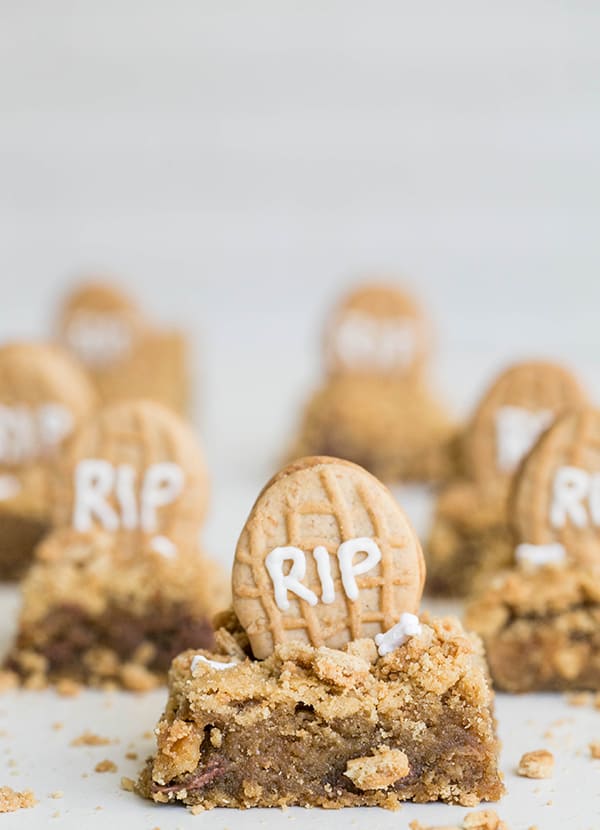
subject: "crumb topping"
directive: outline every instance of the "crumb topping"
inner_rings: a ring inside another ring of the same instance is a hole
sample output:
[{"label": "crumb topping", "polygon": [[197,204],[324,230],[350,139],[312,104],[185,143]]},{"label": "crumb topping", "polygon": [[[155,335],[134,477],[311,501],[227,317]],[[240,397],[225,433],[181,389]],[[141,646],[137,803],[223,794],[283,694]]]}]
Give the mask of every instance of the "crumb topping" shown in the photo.
[{"label": "crumb topping", "polygon": [[544,779],[552,777],[554,770],[555,759],[552,753],[544,749],[524,753],[519,762],[517,772],[519,776],[535,779]]}]

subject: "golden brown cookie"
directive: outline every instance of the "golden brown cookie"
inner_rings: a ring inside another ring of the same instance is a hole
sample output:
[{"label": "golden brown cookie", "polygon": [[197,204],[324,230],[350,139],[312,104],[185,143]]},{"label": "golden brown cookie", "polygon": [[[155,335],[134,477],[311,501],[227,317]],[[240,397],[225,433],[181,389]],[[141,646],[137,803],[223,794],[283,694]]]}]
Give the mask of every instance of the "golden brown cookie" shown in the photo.
[{"label": "golden brown cookie", "polygon": [[524,463],[516,482],[512,502],[514,527],[523,546],[534,546],[528,551],[531,557],[537,548],[540,556],[555,556],[562,548],[568,558],[586,565],[600,565],[600,410],[587,407],[564,414],[541,438]]},{"label": "golden brown cookie", "polygon": [[66,300],[59,319],[59,336],[63,343],[91,371],[105,370],[128,360],[135,350],[137,341],[142,334],[145,327],[140,313],[131,299],[118,289],[106,283],[93,282],[84,285],[74,291]]},{"label": "golden brown cookie", "polygon": [[104,403],[140,397],[156,400],[183,414],[188,411],[190,403],[188,342],[181,332],[162,329],[146,319],[130,298],[117,288],[106,283],[94,282],[79,287],[66,300],[58,320],[58,335],[61,342],[84,364],[91,376]]},{"label": "golden brown cookie", "polygon": [[49,493],[48,466],[59,448],[78,423],[90,415],[96,404],[96,394],[86,374],[67,353],[54,346],[30,343],[13,343],[0,348],[0,579],[19,579],[30,563],[34,546],[47,530]]},{"label": "golden brown cookie", "polygon": [[180,549],[194,547],[204,517],[207,499],[207,475],[201,450],[193,430],[174,413],[156,402],[136,400],[117,403],[106,407],[74,434],[66,447],[57,466],[53,518],[56,526],[71,526],[82,534],[98,527],[117,535],[123,544],[136,551],[147,547],[167,557],[175,556]]},{"label": "golden brown cookie", "polygon": [[52,457],[77,424],[92,412],[96,404],[95,392],[86,375],[68,354],[51,345],[27,343],[13,343],[0,348],[0,502],[22,502],[25,510],[29,500],[39,501],[34,495],[42,485],[37,467]]},{"label": "golden brown cookie", "polygon": [[421,310],[412,298],[393,284],[366,283],[360,286],[343,299],[332,315],[325,329],[325,357],[327,367],[332,374],[359,373],[405,376],[419,373],[424,363],[429,349],[429,336],[428,325]]},{"label": "golden brown cookie", "polygon": [[566,368],[551,363],[539,361],[516,364],[504,371],[483,397],[465,434],[464,446],[465,462],[468,476],[481,488],[487,491],[497,489],[504,493],[520,463],[539,437],[552,423],[559,414],[570,408],[582,405],[585,401],[585,395],[577,381]]},{"label": "golden brown cookie", "polygon": [[255,658],[261,659],[269,655],[276,644],[292,640],[338,648],[355,638],[373,636],[394,627],[404,612],[413,613],[418,610],[424,579],[424,562],[419,542],[407,518],[388,490],[365,470],[349,462],[327,457],[310,457],[293,463],[272,479],[259,495],[242,532],[236,551],[232,577],[234,609],[249,638]]}]

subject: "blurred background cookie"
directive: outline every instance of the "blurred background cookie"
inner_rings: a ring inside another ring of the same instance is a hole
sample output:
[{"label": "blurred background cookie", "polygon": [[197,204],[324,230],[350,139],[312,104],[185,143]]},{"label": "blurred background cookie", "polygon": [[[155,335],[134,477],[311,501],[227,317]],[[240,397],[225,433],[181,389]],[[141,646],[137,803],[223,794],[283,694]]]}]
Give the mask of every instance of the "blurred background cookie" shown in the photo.
[{"label": "blurred background cookie", "polygon": [[54,346],[34,343],[15,343],[0,347],[0,579],[14,579],[21,576],[31,561],[33,548],[49,526],[48,469],[63,444],[77,425],[91,414],[97,403],[96,393],[86,374],[69,354]]},{"label": "blurred background cookie", "polygon": [[106,282],[89,282],[75,288],[65,299],[58,315],[57,326],[58,338],[85,366],[97,387],[102,401],[106,403],[125,398],[144,397],[159,401],[180,413],[188,412],[191,400],[188,347],[185,336],[181,332],[162,329],[147,319],[133,301],[121,289]]},{"label": "blurred background cookie", "polygon": [[324,454],[351,459],[387,481],[438,480],[447,477],[454,468],[454,423],[445,406],[431,393],[426,375],[426,360],[431,349],[430,324],[414,299],[394,284],[368,282],[359,286],[343,298],[330,316],[324,331],[324,363],[328,373],[327,378],[309,400],[305,408],[298,438],[291,451],[292,455]]},{"label": "blurred background cookie", "polygon": [[600,690],[600,411],[586,407],[563,414],[539,440],[518,472],[509,509],[509,519],[514,528],[515,549],[513,562],[487,586],[475,593],[465,612],[468,625],[483,637],[492,677],[499,688],[514,692]]},{"label": "blurred background cookie", "polygon": [[118,402],[100,410],[74,433],[55,465],[49,496],[54,529],[36,550],[35,561],[23,585],[19,629],[6,663],[29,687],[67,679],[94,685],[112,683],[135,689],[150,688],[165,679],[170,661],[181,649],[213,645],[212,616],[226,605],[230,596],[221,568],[205,555],[199,536],[206,510],[208,479],[202,452],[192,429],[169,409],[151,400]]},{"label": "blurred background cookie", "polygon": [[464,432],[461,447],[465,474],[448,483],[439,496],[430,536],[426,548],[428,567],[427,590],[434,594],[464,596],[513,560],[514,537],[507,512],[509,493],[515,475],[523,459],[559,415],[569,409],[584,404],[585,393],[574,376],[562,366],[547,362],[538,361],[515,364],[502,373],[483,396]]}]

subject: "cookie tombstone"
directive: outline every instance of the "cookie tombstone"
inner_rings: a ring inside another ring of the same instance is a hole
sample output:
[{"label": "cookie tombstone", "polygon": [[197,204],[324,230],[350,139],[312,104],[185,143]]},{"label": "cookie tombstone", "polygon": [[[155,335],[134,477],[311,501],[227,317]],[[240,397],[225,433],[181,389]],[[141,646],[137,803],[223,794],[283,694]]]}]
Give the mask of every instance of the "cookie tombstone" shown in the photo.
[{"label": "cookie tombstone", "polygon": [[65,450],[57,467],[53,515],[54,524],[60,527],[69,526],[81,534],[100,529],[115,534],[122,549],[135,553],[147,547],[156,553],[171,557],[196,546],[207,503],[207,477],[202,453],[193,430],[175,414],[158,403],[144,400],[133,400],[107,406],[75,433]]},{"label": "cookie tombstone", "polygon": [[78,421],[90,413],[96,402],[93,389],[86,376],[69,356],[53,346],[29,343],[14,343],[0,348],[0,465],[16,468],[51,455],[70,433]]},{"label": "cookie tombstone", "polygon": [[61,339],[69,350],[73,352],[82,363],[92,371],[107,369],[128,359],[142,333],[143,327],[141,316],[132,301],[123,293],[113,286],[101,283],[90,283],[78,288],[66,301],[59,318],[59,331]]},{"label": "cookie tombstone", "polygon": [[399,376],[409,376],[419,372],[423,365],[429,349],[429,338],[428,325],[421,310],[412,298],[392,284],[368,283],[359,287],[341,301],[326,326],[325,337],[325,355],[327,367],[332,374],[341,374],[358,372]]},{"label": "cookie tombstone", "polygon": [[9,579],[20,575],[31,558],[32,547],[46,528],[48,519],[48,465],[77,424],[92,412],[96,404],[95,392],[86,375],[69,355],[52,346],[32,343],[14,343],[0,348],[0,528],[0,575]]},{"label": "cookie tombstone", "polygon": [[504,371],[487,392],[478,406],[466,435],[464,444],[465,458],[468,472],[473,481],[482,489],[506,491],[519,465],[541,435],[561,413],[568,409],[582,405],[585,401],[585,396],[576,379],[563,367],[547,362],[538,361],[517,364]]},{"label": "cookie tombstone", "polygon": [[589,407],[570,412],[562,416],[540,440],[525,462],[516,483],[513,501],[513,522],[521,544],[517,550],[521,557],[542,561],[555,561],[567,558],[584,566],[600,566],[600,411]]},{"label": "cookie tombstone", "polygon": [[162,403],[183,414],[188,408],[190,396],[187,340],[181,332],[160,327],[146,317],[133,301],[124,292],[112,285],[102,282],[91,282],[78,287],[67,297],[59,314],[57,333],[60,341],[85,367],[93,380],[104,403],[144,396]]},{"label": "cookie tombstone", "polygon": [[414,614],[418,610],[425,574],[423,557],[418,540],[407,518],[390,493],[380,482],[357,465],[328,457],[311,457],[291,464],[271,480],[259,496],[244,527],[236,550],[232,579],[234,610],[247,633],[254,656],[260,660],[269,655],[277,644],[294,641],[340,648],[353,639],[374,636],[392,628],[404,613]]}]

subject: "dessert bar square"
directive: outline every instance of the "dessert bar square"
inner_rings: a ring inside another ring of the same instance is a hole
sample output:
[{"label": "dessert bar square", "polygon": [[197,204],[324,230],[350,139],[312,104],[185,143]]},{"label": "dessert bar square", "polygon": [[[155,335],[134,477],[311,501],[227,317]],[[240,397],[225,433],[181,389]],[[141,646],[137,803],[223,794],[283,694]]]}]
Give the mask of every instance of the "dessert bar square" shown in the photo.
[{"label": "dessert bar square", "polygon": [[466,634],[456,620],[424,620],[420,634],[381,658],[372,639],[358,639],[340,650],[296,642],[279,644],[265,660],[252,659],[245,635],[233,614],[221,616],[217,653],[188,651],[176,657],[169,675],[169,701],[157,728],[158,752],[148,763],[137,785],[140,794],[157,802],[178,802],[198,808],[231,807],[318,806],[331,808],[376,805],[392,809],[409,799],[420,802],[439,800],[466,805],[501,798],[503,787],[497,764],[498,748],[492,711],[492,697],[478,639]]},{"label": "dessert bar square", "polygon": [[493,681],[497,688],[512,692],[588,690],[600,690],[600,573],[575,565],[560,567],[546,566],[536,569],[515,569],[498,576],[489,587],[474,599],[467,609],[466,625],[482,636]]}]

